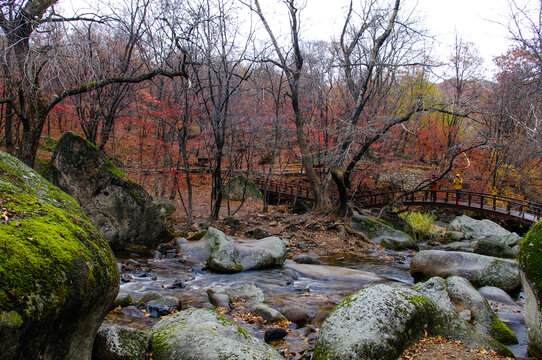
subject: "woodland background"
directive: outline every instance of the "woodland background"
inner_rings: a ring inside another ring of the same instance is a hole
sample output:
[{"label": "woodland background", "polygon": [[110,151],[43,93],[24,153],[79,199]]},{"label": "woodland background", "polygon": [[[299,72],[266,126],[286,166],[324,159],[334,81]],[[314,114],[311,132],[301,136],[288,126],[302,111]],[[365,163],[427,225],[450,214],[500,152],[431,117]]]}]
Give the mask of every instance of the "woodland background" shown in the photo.
[{"label": "woodland background", "polygon": [[[0,3],[0,148],[37,168],[45,166],[59,137],[66,131],[78,132],[105,152],[131,179],[142,184],[152,195],[170,198],[178,204],[178,215],[191,225],[195,218],[223,216],[237,212],[239,203],[223,202],[224,184],[241,173],[310,185],[316,195],[315,210],[337,210],[339,214],[348,214],[348,195],[353,192],[408,191],[429,186],[431,175],[436,174],[442,188],[451,188],[449,177],[461,172],[466,190],[510,196],[536,202],[542,202],[542,23],[542,1],[533,12],[512,2],[509,31],[515,45],[495,60],[499,71],[491,81],[483,78],[482,62],[473,44],[458,36],[447,63],[438,63],[430,57],[429,35],[414,13],[402,11],[402,1],[355,1],[345,12],[342,33],[332,34],[334,41],[303,41],[302,3],[295,0],[281,0],[284,17],[290,25],[285,34],[278,33],[258,1],[216,0],[167,1],[135,0],[98,4],[95,12],[64,17],[53,0],[13,0]],[[251,20],[239,16],[249,11]],[[436,77],[436,68],[446,76]],[[261,203],[250,205],[260,211]]]}]

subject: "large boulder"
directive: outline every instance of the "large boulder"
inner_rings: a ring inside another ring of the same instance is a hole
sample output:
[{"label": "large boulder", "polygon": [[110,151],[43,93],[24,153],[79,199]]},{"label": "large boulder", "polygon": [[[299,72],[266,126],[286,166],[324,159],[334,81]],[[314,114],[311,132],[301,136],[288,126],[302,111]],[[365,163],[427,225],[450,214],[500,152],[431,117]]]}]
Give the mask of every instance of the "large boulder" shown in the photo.
[{"label": "large boulder", "polygon": [[510,330],[497,316],[493,311],[487,300],[473,287],[469,281],[461,277],[453,276],[446,280],[448,294],[453,302],[463,309],[469,309],[472,315],[472,320],[478,330],[494,338],[498,341],[505,344],[518,344],[517,338]]},{"label": "large boulder", "polygon": [[540,319],[542,319],[542,314],[541,310],[542,306],[542,221],[538,221],[528,232],[520,246],[519,253],[519,260],[521,271],[521,279],[526,298],[525,307],[525,323],[527,327],[528,343],[528,348],[529,354],[538,358],[542,358],[542,323]]},{"label": "large boulder", "polygon": [[480,254],[497,257],[506,258],[515,258],[517,257],[519,245],[523,239],[515,233],[510,233],[512,234],[499,236],[495,235],[487,236],[479,239],[476,243],[474,248],[474,252]]},{"label": "large boulder", "polygon": [[433,336],[449,336],[462,341],[468,341],[470,346],[483,346],[493,349],[502,354],[511,355],[510,351],[505,347],[490,337],[477,331],[456,314],[443,312],[438,304],[420,293],[413,290],[380,284],[362,290],[344,299],[325,320],[320,329],[320,333],[313,356],[313,360],[366,359],[396,359],[409,346],[427,334]]},{"label": "large boulder", "polygon": [[150,334],[142,330],[117,325],[107,324],[103,324],[99,330],[94,341],[92,360],[146,360],[150,351]]},{"label": "large boulder", "polygon": [[75,200],[48,182],[44,178],[10,155],[0,151],[0,335],[3,359],[90,359],[93,339],[106,313],[113,303],[119,288],[119,276],[115,259],[105,239],[98,233]]},{"label": "large boulder", "polygon": [[187,359],[210,360],[232,359],[245,360],[279,360],[284,359],[271,346],[253,336],[245,330],[213,310],[192,308],[175,314],[163,319],[153,326],[152,331],[153,336],[152,340],[153,360]]},{"label": "large boulder", "polygon": [[473,219],[465,215],[462,215],[455,218],[448,226],[447,233],[452,234],[458,232],[462,233],[464,238],[477,240],[478,239],[489,236],[506,236],[511,234],[510,232],[499,225],[487,219],[479,220]]},{"label": "large boulder", "polygon": [[160,243],[170,241],[172,237],[161,215],[160,209],[156,207],[150,195],[139,185],[129,179],[101,152],[91,143],[74,133],[68,132],[60,140],[51,160],[50,167],[47,172],[52,183],[58,186],[76,199],[81,205],[93,224],[106,239],[114,249],[121,249],[129,245],[135,244],[147,246],[155,246]]},{"label": "large boulder", "polygon": [[225,197],[231,200],[240,201],[248,199],[255,200],[262,200],[263,196],[257,184],[251,179],[244,175],[239,175],[234,177],[224,184],[224,191]]},{"label": "large boulder", "polygon": [[418,249],[418,245],[414,239],[406,233],[395,229],[379,219],[357,214],[352,218],[351,227],[355,230],[364,234],[373,242],[384,247],[398,250],[403,249]]},{"label": "large boulder", "polygon": [[430,250],[421,251],[412,258],[410,266],[410,273],[417,280],[438,276],[445,278],[454,275],[466,278],[476,287],[489,286],[493,286],[498,287],[510,293],[514,293],[520,289],[519,265],[513,260],[504,259],[469,253],[452,251]]},{"label": "large boulder", "polygon": [[287,254],[285,245],[279,237],[269,237],[258,240],[240,240],[228,239],[223,232],[214,228],[210,227],[204,237],[200,240],[196,242],[187,242],[179,244],[179,249],[186,258],[193,261],[206,261],[208,267],[213,270],[225,273],[233,273],[246,270],[266,268],[275,266],[279,266],[284,263]]}]

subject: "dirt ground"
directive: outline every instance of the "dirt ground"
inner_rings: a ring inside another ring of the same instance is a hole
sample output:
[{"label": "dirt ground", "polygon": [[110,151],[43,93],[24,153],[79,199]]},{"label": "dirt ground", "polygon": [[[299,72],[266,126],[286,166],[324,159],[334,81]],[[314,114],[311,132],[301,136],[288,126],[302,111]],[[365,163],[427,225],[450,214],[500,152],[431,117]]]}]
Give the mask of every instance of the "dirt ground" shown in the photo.
[{"label": "dirt ground", "polygon": [[[249,238],[248,234],[250,230],[259,227],[268,231],[270,235],[276,235],[289,240],[290,244],[289,258],[301,253],[313,253],[319,256],[331,256],[335,254],[346,254],[350,253],[358,255],[363,254],[367,256],[379,256],[383,261],[388,260],[381,247],[370,242],[362,235],[351,230],[346,222],[337,219],[331,215],[321,214],[294,214],[287,212],[285,208],[272,208],[270,213],[258,213],[258,206],[249,203],[234,219],[223,218],[213,226],[223,230],[226,234],[241,238]],[[498,355],[494,352],[483,348],[474,349],[461,342],[441,337],[428,337],[421,340],[406,350],[398,359],[405,360],[446,360],[450,359],[477,360],[510,359]],[[522,358],[526,360],[532,358]]]}]

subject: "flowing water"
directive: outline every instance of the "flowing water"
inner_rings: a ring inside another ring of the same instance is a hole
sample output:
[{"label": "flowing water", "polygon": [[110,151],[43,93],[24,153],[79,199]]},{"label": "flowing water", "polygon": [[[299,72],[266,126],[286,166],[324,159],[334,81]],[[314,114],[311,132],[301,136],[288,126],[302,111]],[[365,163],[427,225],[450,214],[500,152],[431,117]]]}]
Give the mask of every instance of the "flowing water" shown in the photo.
[{"label": "flowing water", "polygon": [[[249,271],[233,274],[219,274],[206,270],[202,264],[188,263],[177,257],[166,258],[147,252],[118,254],[119,265],[137,261],[141,266],[123,266],[122,274],[129,282],[121,282],[121,292],[127,292],[136,301],[148,291],[155,290],[166,296],[174,296],[181,300],[183,309],[194,307],[212,308],[207,295],[207,289],[217,286],[227,287],[245,284],[252,284],[262,289],[270,306],[280,311],[287,305],[299,307],[310,314],[313,318],[312,324],[317,328],[332,309],[345,297],[363,288],[375,283],[392,283],[409,287],[413,282],[409,272],[410,259],[415,253],[404,251],[386,251],[361,255],[351,254],[336,254],[318,258],[323,265],[314,265],[296,264],[288,260],[284,267],[264,270]],[[516,356],[526,356],[526,335],[521,302],[517,307],[491,304],[498,307],[497,315],[506,322],[519,339],[520,344],[510,347]],[[283,353],[294,352],[297,345],[300,353],[309,346],[308,334],[311,330],[304,329],[296,330],[292,327],[286,340],[272,344]],[[147,329],[159,320],[158,318],[129,316],[118,312],[107,315],[106,321]],[[235,321],[259,338],[263,339],[265,327],[261,322],[253,322],[237,317]],[[292,278],[291,273],[284,269],[294,270],[298,278]],[[180,281],[183,285],[182,289],[173,285]]]}]

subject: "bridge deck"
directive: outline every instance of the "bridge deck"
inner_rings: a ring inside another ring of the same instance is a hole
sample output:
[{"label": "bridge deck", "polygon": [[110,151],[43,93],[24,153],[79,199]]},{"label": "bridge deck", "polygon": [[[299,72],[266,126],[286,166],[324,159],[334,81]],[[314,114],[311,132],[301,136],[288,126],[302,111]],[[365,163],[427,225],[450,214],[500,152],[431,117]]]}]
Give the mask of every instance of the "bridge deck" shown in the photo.
[{"label": "bridge deck", "polygon": [[[456,201],[456,193],[452,190],[423,190],[408,194],[400,193],[355,194],[351,197],[359,206],[367,208],[384,206],[394,203],[410,206],[432,206],[452,208],[485,213],[529,223],[535,222],[542,219],[542,205],[527,201],[498,195],[472,192],[462,192],[461,201]],[[284,182],[272,181],[257,177],[255,181],[263,191],[265,187],[267,192],[281,198],[295,198],[308,201],[315,200],[311,188],[299,184],[295,185]]]}]

